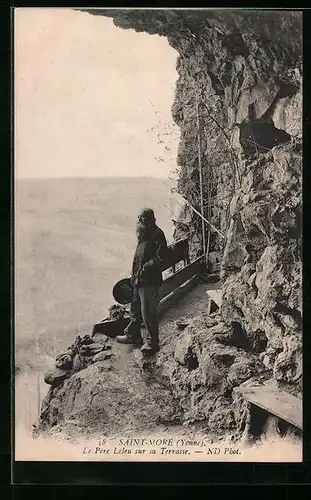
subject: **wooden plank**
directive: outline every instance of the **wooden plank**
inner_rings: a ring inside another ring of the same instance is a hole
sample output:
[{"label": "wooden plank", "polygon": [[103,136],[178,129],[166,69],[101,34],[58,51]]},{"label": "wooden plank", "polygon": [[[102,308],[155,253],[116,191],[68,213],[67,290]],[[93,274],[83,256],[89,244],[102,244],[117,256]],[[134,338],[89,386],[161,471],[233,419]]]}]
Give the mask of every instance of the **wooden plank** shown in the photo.
[{"label": "wooden plank", "polygon": [[94,335],[97,333],[101,333],[113,338],[114,337],[124,330],[130,321],[130,317],[125,317],[117,321],[113,320],[109,321],[108,318],[98,323],[93,326],[92,335]]},{"label": "wooden plank", "polygon": [[302,414],[302,401],[298,398],[290,394],[280,390],[276,387],[259,386],[257,387],[238,387],[234,388],[234,391],[240,394],[248,401],[252,404],[257,406],[276,416],[302,430],[303,423]]}]

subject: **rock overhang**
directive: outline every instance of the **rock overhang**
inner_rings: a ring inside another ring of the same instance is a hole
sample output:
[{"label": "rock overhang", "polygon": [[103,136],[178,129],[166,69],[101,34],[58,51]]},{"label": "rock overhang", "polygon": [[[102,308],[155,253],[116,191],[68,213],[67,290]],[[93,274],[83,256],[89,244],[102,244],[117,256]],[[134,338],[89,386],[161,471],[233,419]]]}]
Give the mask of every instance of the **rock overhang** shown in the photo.
[{"label": "rock overhang", "polygon": [[[239,32],[243,34],[251,32],[276,44],[290,47],[295,51],[296,39],[301,47],[300,39],[302,28],[302,12],[298,11],[270,10],[217,9],[213,8],[197,9],[168,9],[158,8],[144,9],[138,8],[134,9],[102,8],[82,8],[78,10],[94,15],[113,18],[114,25],[124,29],[133,29],[137,31],[144,31],[150,34],[157,34],[163,36],[168,36],[184,33],[186,37],[190,30],[194,35],[199,34],[200,28],[214,28],[219,36],[223,36]],[[290,28],[292,37],[288,37],[288,28]]]}]

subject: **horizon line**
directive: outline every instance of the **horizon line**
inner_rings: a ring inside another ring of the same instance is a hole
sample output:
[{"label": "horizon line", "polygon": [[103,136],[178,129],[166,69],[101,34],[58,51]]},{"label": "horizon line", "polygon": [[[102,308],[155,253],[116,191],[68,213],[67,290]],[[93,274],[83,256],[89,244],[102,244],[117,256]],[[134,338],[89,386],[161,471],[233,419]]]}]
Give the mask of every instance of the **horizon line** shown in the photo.
[{"label": "horizon line", "polygon": [[15,181],[24,180],[58,180],[65,179],[63,180],[78,179],[125,179],[123,178],[130,179],[141,179],[168,180],[166,179],[173,180],[178,180],[168,176],[158,177],[142,175],[143,176],[129,176],[125,175],[119,176],[112,176],[114,175],[108,176],[109,175],[101,176],[97,176],[91,175],[93,176],[65,176],[55,177],[57,176],[49,177],[15,177],[14,179]]}]

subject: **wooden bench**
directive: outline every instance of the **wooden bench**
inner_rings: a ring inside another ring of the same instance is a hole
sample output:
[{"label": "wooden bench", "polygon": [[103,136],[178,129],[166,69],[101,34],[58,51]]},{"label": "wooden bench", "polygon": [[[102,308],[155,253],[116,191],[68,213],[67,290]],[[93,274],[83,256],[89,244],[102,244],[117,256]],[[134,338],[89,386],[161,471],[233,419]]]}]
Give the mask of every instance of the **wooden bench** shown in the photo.
[{"label": "wooden bench", "polygon": [[196,286],[199,280],[200,270],[201,270],[203,255],[193,262],[187,265],[179,271],[175,272],[163,281],[159,291],[160,301],[159,310],[160,308],[160,317],[170,307],[175,304],[178,300]]},{"label": "wooden bench", "polygon": [[[276,417],[300,430],[303,428],[302,401],[298,398],[286,392],[279,389],[274,385],[262,385],[264,386],[242,387],[237,387],[233,389],[233,391],[243,397],[251,405],[260,409],[267,413]],[[250,422],[250,426],[252,426],[252,422]]]},{"label": "wooden bench", "polygon": [[185,266],[190,264],[189,249],[189,241],[188,238],[186,238],[179,240],[168,246],[167,251],[167,256],[164,263],[161,268],[162,272],[166,271],[168,269],[172,268],[173,273],[177,272],[176,271],[176,265],[182,262]]},{"label": "wooden bench", "polygon": [[[198,258],[194,262],[190,263],[189,252],[189,243],[187,238],[178,241],[167,248],[167,256],[161,268],[162,273],[171,269],[171,274],[164,279],[159,291],[160,300],[159,309],[160,318],[167,309],[173,305],[183,296],[196,286],[198,282],[201,267],[203,260],[203,255]],[[101,322],[94,325],[92,334],[99,333],[106,333],[113,336],[115,331],[124,329],[130,321],[128,316],[118,322],[115,329],[113,322],[109,322],[107,317]],[[183,263],[183,268],[176,271],[177,264]]]}]

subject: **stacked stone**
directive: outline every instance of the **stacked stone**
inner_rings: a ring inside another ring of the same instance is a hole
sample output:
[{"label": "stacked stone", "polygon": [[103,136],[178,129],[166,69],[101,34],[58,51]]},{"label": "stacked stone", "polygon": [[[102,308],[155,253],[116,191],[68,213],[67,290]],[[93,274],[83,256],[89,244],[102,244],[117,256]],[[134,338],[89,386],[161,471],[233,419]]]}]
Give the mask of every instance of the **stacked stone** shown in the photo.
[{"label": "stacked stone", "polygon": [[92,338],[90,335],[86,335],[82,338],[78,335],[72,345],[68,347],[67,351],[60,354],[56,357],[55,363],[55,367],[51,370],[45,373],[44,379],[46,384],[53,386],[59,385],[61,383],[66,379],[95,362],[100,361],[104,361],[112,356],[111,350],[111,346],[106,335],[97,333]]}]

